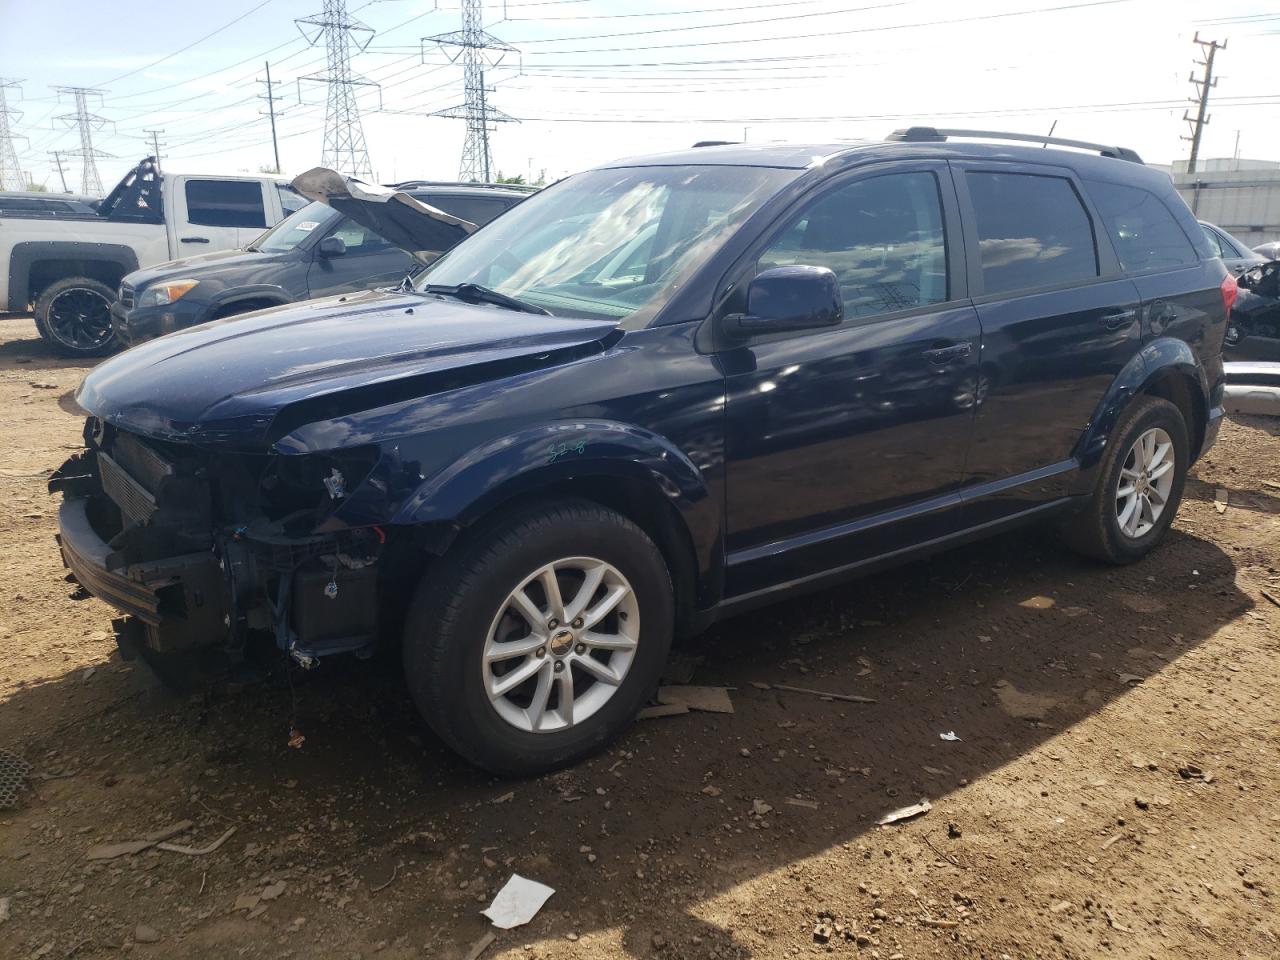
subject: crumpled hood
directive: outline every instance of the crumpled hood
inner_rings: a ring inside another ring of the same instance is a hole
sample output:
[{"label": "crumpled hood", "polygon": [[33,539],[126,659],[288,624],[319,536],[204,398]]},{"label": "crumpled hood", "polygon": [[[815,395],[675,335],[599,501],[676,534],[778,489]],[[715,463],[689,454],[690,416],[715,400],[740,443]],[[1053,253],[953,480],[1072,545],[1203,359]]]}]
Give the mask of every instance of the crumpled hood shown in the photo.
[{"label": "crumpled hood", "polygon": [[101,363],[88,374],[75,398],[83,410],[120,428],[157,439],[227,445],[238,449],[263,450],[272,443],[271,426],[284,409],[307,401],[347,394],[357,409],[374,408],[401,398],[405,380],[424,396],[433,391],[432,376],[495,361],[545,356],[550,365],[556,351],[601,341],[617,328],[615,323],[530,314],[409,293],[372,291],[302,303],[213,322],[144,343]]},{"label": "crumpled hood", "polygon": [[138,270],[124,277],[138,292],[159,281],[169,281],[182,278],[206,279],[218,275],[221,267],[239,272],[244,267],[257,267],[284,258],[288,254],[272,254],[239,250],[226,250],[195,255],[165,262]]}]

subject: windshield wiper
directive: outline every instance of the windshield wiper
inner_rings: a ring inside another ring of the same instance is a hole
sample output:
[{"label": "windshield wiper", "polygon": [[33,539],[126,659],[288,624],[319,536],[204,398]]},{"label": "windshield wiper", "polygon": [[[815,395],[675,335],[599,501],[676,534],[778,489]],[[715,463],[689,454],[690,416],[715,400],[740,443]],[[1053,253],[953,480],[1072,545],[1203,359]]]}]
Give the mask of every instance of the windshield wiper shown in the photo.
[{"label": "windshield wiper", "polygon": [[427,293],[454,297],[465,302],[487,303],[516,311],[547,316],[552,315],[548,310],[507,295],[482,285],[473,283],[463,283],[455,285],[428,284],[422,289]]}]

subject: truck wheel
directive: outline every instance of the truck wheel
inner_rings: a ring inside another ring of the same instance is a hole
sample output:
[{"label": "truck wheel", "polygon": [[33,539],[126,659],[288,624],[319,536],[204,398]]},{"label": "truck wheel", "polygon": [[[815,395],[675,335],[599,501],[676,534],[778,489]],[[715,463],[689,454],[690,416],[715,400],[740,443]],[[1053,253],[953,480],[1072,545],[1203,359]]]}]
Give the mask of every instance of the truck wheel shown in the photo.
[{"label": "truck wheel", "polygon": [[1190,460],[1186,424],[1178,408],[1167,400],[1154,397],[1140,397],[1134,402],[1110,439],[1100,467],[1097,485],[1085,509],[1068,520],[1062,531],[1068,545],[1086,556],[1116,564],[1134,563],[1155,548],[1165,536],[1179,505]]},{"label": "truck wheel", "polygon": [[507,515],[487,524],[425,575],[408,613],[403,651],[406,678],[418,708],[437,735],[467,760],[498,775],[527,776],[570,765],[600,750],[625,727],[656,686],[670,649],[674,618],[673,588],[663,557],[647,535],[625,517],[591,502],[561,501]]},{"label": "truck wheel", "polygon": [[83,277],[73,277],[54,282],[42,292],[35,305],[35,322],[40,335],[60,353],[71,356],[98,356],[108,352],[117,344],[111,320],[110,307],[115,298],[115,292],[99,281]]}]

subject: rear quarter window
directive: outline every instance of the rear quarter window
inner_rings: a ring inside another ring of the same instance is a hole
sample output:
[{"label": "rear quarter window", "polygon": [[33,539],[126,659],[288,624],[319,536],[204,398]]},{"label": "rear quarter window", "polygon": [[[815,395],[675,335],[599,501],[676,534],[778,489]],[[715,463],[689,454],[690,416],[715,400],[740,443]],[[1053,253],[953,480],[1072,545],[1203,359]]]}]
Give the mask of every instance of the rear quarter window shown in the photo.
[{"label": "rear quarter window", "polygon": [[985,294],[996,294],[1080,282],[1099,275],[1096,246],[1090,218],[1072,183],[1065,178],[1039,174],[969,171],[965,177],[974,210]]},{"label": "rear quarter window", "polygon": [[490,198],[466,196],[431,195],[423,198],[425,202],[449,214],[482,226],[506,210],[514,202],[496,198]]},{"label": "rear quarter window", "polygon": [[1128,272],[1175,268],[1199,262],[1195,248],[1165,203],[1156,195],[1142,188],[1110,183],[1090,181],[1087,186],[1111,239],[1122,268]]}]

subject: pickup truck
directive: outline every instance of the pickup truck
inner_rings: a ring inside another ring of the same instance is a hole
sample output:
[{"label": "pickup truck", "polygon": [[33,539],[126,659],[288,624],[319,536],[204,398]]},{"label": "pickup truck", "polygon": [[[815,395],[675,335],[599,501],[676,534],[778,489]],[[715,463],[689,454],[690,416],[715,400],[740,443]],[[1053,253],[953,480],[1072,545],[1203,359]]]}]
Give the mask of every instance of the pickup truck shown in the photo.
[{"label": "pickup truck", "polygon": [[153,158],[147,158],[130,171],[94,211],[51,218],[23,212],[0,213],[0,312],[24,312],[33,306],[38,333],[60,353],[75,356],[95,356],[108,352],[115,344],[110,312],[121,277],[135,270],[192,253],[235,248],[247,245],[267,228],[306,203],[281,178],[162,174]]}]

